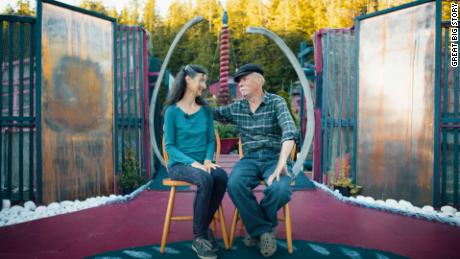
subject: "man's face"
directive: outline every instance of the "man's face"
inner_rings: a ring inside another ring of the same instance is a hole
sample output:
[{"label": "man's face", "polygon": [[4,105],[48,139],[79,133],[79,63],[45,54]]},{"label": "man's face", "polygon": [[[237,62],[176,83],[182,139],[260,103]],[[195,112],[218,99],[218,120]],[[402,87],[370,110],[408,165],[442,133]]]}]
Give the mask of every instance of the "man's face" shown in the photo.
[{"label": "man's face", "polygon": [[262,85],[262,80],[259,75],[255,73],[251,73],[240,78],[240,80],[238,83],[239,88],[241,93],[244,98],[252,97],[253,96],[261,91]]}]

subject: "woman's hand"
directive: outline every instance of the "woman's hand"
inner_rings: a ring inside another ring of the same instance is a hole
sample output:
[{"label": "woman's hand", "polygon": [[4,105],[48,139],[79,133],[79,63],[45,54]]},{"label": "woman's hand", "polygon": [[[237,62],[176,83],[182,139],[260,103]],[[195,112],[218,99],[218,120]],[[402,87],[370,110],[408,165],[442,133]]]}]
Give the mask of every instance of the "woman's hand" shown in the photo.
[{"label": "woman's hand", "polygon": [[190,165],[193,167],[204,171],[208,173],[210,173],[210,169],[209,171],[208,168],[200,163],[196,162],[194,162]]},{"label": "woman's hand", "polygon": [[207,169],[207,171],[208,169],[210,173],[211,169],[216,169],[218,167],[222,167],[219,165],[214,163],[210,160],[206,160],[204,161],[204,165]]}]

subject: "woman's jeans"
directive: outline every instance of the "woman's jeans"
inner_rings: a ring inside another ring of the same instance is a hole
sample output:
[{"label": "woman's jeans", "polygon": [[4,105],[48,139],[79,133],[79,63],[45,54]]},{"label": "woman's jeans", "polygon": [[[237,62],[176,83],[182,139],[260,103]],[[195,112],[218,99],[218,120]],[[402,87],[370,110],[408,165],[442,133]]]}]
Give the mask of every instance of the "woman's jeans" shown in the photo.
[{"label": "woman's jeans", "polygon": [[202,170],[189,166],[180,164],[176,164],[168,169],[171,179],[183,181],[190,183],[197,186],[197,189],[194,201],[193,224],[193,232],[196,238],[206,238],[208,229],[215,213],[219,207],[226,191],[227,180],[228,180],[226,172],[220,168],[212,169],[210,174]]},{"label": "woman's jeans", "polygon": [[[270,186],[266,186],[263,192],[264,195],[259,205],[252,190],[260,184],[260,180],[264,180],[266,184],[269,177],[274,171],[277,165],[280,154],[265,150],[245,155],[240,161],[236,163],[230,176],[228,183],[228,192],[233,202],[237,208],[244,223],[247,233],[252,237],[257,237],[266,232],[271,232],[277,225],[277,212],[282,207],[290,200],[292,191],[290,185],[291,181],[291,177],[284,174],[281,175],[279,181],[274,180]],[[288,159],[287,164],[289,172],[291,171],[292,162]]]}]

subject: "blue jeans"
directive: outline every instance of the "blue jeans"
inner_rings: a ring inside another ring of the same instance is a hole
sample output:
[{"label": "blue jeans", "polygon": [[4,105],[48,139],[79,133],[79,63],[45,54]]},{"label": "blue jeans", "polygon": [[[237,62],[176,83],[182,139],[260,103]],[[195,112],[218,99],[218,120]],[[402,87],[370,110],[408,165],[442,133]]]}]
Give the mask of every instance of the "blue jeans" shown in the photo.
[{"label": "blue jeans", "polygon": [[[278,162],[279,154],[274,152],[261,151],[246,155],[235,165],[228,181],[228,192],[233,202],[237,208],[244,223],[247,233],[252,237],[257,237],[266,232],[272,231],[277,225],[277,212],[282,207],[290,200],[292,191],[290,186],[291,178],[285,174],[281,175],[279,181],[274,180],[271,186],[266,185],[263,192],[264,196],[259,204],[252,190],[259,185],[262,179],[266,182],[275,169]],[[290,172],[293,164],[289,159],[287,165]]]},{"label": "blue jeans", "polygon": [[193,210],[193,232],[196,238],[206,238],[208,229],[215,213],[219,207],[225,193],[228,179],[225,171],[220,168],[213,169],[210,174],[202,170],[189,166],[180,164],[176,164],[168,169],[171,179],[188,182],[197,186],[197,189],[194,201]]}]

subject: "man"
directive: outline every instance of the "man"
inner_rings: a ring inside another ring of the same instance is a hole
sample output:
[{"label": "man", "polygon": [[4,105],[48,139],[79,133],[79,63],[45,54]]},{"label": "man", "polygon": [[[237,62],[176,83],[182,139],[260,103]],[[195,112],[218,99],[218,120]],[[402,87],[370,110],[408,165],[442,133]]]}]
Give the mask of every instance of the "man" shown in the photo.
[{"label": "man", "polygon": [[[297,133],[295,125],[286,103],[282,97],[264,91],[263,87],[265,80],[263,76],[264,72],[262,68],[255,64],[247,64],[240,67],[234,76],[242,95],[244,98],[226,106],[217,108],[215,112],[215,119],[222,122],[236,124],[243,146],[244,156],[234,167],[227,184],[228,193],[239,212],[245,226],[247,233],[244,239],[245,246],[254,246],[260,241],[260,251],[262,255],[267,257],[273,255],[276,249],[275,229],[277,225],[277,211],[289,201],[291,196],[290,177],[289,173],[293,162],[287,159],[293,147]],[[259,204],[251,190],[259,185],[260,180],[264,180],[266,185],[263,198]]]}]

